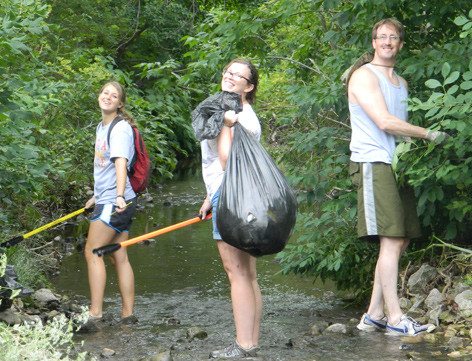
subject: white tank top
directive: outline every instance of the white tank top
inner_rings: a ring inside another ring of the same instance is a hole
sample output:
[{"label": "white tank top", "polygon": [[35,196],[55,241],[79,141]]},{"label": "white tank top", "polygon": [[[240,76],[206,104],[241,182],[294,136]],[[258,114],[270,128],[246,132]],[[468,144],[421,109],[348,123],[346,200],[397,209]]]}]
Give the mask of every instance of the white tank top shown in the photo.
[{"label": "white tank top", "polygon": [[[380,130],[364,111],[359,104],[353,104],[349,103],[350,117],[352,132],[350,145],[351,155],[351,161],[358,162],[381,162],[391,164],[396,146],[395,142],[396,136]],[[394,85],[371,64],[363,65],[377,76],[384,99],[389,113],[404,121],[407,121],[407,101],[408,93],[406,88],[403,83],[395,73],[399,83],[399,86]]]}]

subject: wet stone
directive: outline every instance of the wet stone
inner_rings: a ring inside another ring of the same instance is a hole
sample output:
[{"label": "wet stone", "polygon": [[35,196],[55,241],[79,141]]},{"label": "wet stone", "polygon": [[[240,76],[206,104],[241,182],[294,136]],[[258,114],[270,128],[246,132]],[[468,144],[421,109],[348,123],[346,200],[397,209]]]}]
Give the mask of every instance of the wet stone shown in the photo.
[{"label": "wet stone", "polygon": [[402,310],[408,310],[412,307],[413,303],[411,300],[403,297],[399,299],[399,304]]},{"label": "wet stone", "polygon": [[130,315],[132,316],[125,317],[120,320],[120,324],[125,325],[130,325],[138,323],[138,318],[134,315]]},{"label": "wet stone", "polygon": [[405,337],[401,337],[401,341],[406,343],[409,344],[414,344],[423,342],[423,337],[421,336],[403,336]]},{"label": "wet stone", "polygon": [[450,311],[445,311],[440,314],[439,319],[441,322],[442,323],[446,324],[450,324],[455,322],[457,318],[457,315],[454,313]]},{"label": "wet stone", "polygon": [[17,313],[13,312],[13,310],[9,309],[2,312],[0,312],[0,322],[2,322],[10,326],[18,325],[21,323],[21,319]]},{"label": "wet stone", "polygon": [[408,288],[412,294],[425,292],[423,291],[427,289],[427,285],[437,276],[437,270],[433,267],[427,264],[423,264],[418,271],[411,275],[408,281]]},{"label": "wet stone", "polygon": [[437,336],[433,333],[429,333],[425,335],[424,335],[423,339],[425,342],[434,343],[438,342],[438,340]]},{"label": "wet stone", "polygon": [[208,333],[199,327],[192,327],[188,329],[187,330],[187,339],[191,341],[196,338],[202,340],[208,337]]},{"label": "wet stone", "polygon": [[429,310],[436,309],[441,306],[441,305],[445,299],[445,298],[440,291],[436,288],[432,289],[425,301],[426,306]]},{"label": "wet stone", "polygon": [[51,290],[43,288],[44,289],[40,289],[33,294],[33,298],[40,306],[44,306],[52,302],[57,302],[61,300],[55,295],[53,293]]},{"label": "wet stone", "polygon": [[177,319],[172,317],[165,317],[161,320],[161,324],[162,323],[169,325],[178,325],[180,324],[180,320]]},{"label": "wet stone", "polygon": [[346,334],[348,333],[348,329],[346,325],[340,323],[336,323],[327,327],[325,331],[322,333],[331,333],[342,334]]},{"label": "wet stone", "polygon": [[152,357],[151,356],[150,361],[172,361],[173,359],[170,353],[170,351],[166,351]]},{"label": "wet stone", "polygon": [[460,314],[464,317],[468,317],[472,316],[472,290],[467,290],[455,296],[455,302],[457,303]]},{"label": "wet stone", "polygon": [[445,338],[448,339],[452,338],[452,337],[456,336],[457,332],[458,331],[454,328],[456,327],[448,327],[445,332],[444,335]]},{"label": "wet stone", "polygon": [[104,348],[101,354],[102,357],[107,358],[114,356],[116,352],[113,350],[108,348]]},{"label": "wet stone", "polygon": [[20,313],[21,323],[23,324],[27,324],[31,325],[38,324],[42,323],[42,322],[41,318],[37,315],[21,315]]},{"label": "wet stone", "polygon": [[85,323],[86,324],[80,325],[80,328],[78,328],[77,333],[86,334],[99,332],[101,330],[97,323],[93,321],[90,320]]},{"label": "wet stone", "polygon": [[442,308],[443,307],[439,306],[438,307],[429,311],[427,315],[428,323],[433,324],[437,326],[439,325],[439,318],[442,312]]},{"label": "wet stone", "polygon": [[463,347],[464,345],[464,340],[461,338],[456,336],[452,336],[454,337],[451,337],[447,344],[448,346],[455,347]]},{"label": "wet stone", "polygon": [[423,358],[423,354],[422,356],[419,352],[412,351],[409,351],[407,354],[407,359],[412,361],[414,360],[416,361],[425,360],[427,359]]},{"label": "wet stone", "polygon": [[448,357],[453,358],[462,358],[462,355],[460,351],[454,351],[452,352],[447,354]]},{"label": "wet stone", "polygon": [[324,321],[318,321],[314,323],[311,329],[311,335],[314,336],[318,336],[322,334],[325,329],[329,326],[328,322]]},{"label": "wet stone", "polygon": [[288,347],[295,349],[302,349],[308,347],[310,343],[304,338],[290,338],[287,344]]}]

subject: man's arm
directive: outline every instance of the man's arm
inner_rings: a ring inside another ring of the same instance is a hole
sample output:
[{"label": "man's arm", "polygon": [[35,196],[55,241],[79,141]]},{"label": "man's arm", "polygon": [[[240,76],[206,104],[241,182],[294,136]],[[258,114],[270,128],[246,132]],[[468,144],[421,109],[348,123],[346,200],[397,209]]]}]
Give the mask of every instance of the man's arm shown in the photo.
[{"label": "man's arm", "polygon": [[394,135],[421,138],[426,138],[428,133],[428,129],[413,125],[396,117],[389,113],[385,101],[383,97],[377,77],[370,71],[361,67],[352,74],[349,84],[349,100],[351,104],[359,104],[366,113],[381,130]]}]

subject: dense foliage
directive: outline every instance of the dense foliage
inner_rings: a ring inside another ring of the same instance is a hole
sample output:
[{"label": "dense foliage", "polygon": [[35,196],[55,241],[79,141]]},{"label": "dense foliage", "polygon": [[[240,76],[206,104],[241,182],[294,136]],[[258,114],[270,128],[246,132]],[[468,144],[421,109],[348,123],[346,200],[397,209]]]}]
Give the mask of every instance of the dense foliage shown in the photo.
[{"label": "dense foliage", "polygon": [[[467,117],[470,109],[469,64],[471,46],[469,5],[467,1],[432,1],[425,3],[414,1],[268,1],[247,13],[228,10],[216,10],[200,25],[196,34],[184,38],[190,49],[186,56],[192,61],[186,66],[193,70],[183,81],[191,83],[202,81],[201,74],[207,75],[233,57],[240,55],[251,57],[258,62],[262,71],[262,82],[257,109],[265,127],[265,141],[279,161],[294,186],[298,190],[301,207],[296,240],[279,257],[285,271],[335,280],[340,288],[362,288],[372,276],[376,246],[363,243],[355,238],[356,196],[352,190],[347,171],[350,133],[345,86],[341,80],[352,63],[366,51],[371,50],[371,36],[372,20],[395,16],[407,26],[407,38],[396,69],[410,84],[411,105],[410,122],[429,128],[443,129],[454,137],[441,149],[420,139],[412,144],[400,146],[395,166],[401,182],[407,179],[415,188],[420,215],[424,228],[424,242],[416,242],[412,248],[420,249],[435,236],[445,239],[459,241],[465,239],[470,223],[469,181],[472,177],[468,169],[470,158],[467,145]],[[218,73],[209,80],[218,80]]]},{"label": "dense foliage", "polygon": [[0,217],[5,235],[21,229],[31,229],[41,216],[51,216],[84,201],[76,199],[77,189],[91,183],[91,166],[93,135],[99,116],[96,97],[101,85],[111,78],[121,81],[129,91],[129,108],[143,131],[152,159],[154,180],[171,176],[184,160],[198,158],[198,145],[193,138],[189,118],[191,109],[210,93],[217,91],[222,68],[232,57],[241,56],[252,58],[260,68],[261,80],[256,108],[263,125],[264,141],[298,192],[301,212],[294,240],[279,257],[284,271],[335,280],[340,288],[363,287],[372,275],[376,247],[356,240],[356,199],[347,172],[350,131],[343,74],[359,56],[371,49],[370,31],[374,20],[394,16],[406,25],[407,37],[396,68],[410,84],[410,121],[423,127],[443,129],[453,136],[442,149],[419,139],[399,147],[395,166],[400,179],[414,186],[426,242],[414,244],[418,250],[434,236],[451,241],[466,241],[471,223],[470,129],[468,125],[472,93],[472,16],[468,0],[417,1],[375,0],[349,1],[334,0],[198,1],[192,0],[101,1],[0,0],[0,47],[2,54],[0,61]]}]

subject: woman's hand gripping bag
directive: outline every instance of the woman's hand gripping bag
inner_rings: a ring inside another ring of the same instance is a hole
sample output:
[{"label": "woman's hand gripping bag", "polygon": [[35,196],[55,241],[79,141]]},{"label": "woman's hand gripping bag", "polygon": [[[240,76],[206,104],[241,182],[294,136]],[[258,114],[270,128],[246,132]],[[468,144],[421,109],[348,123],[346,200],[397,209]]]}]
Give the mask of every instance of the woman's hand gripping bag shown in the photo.
[{"label": "woman's hand gripping bag", "polygon": [[220,190],[217,212],[217,227],[223,241],[256,257],[280,252],[286,245],[291,235],[296,222],[297,208],[297,201],[293,191],[282,173],[268,153],[252,134],[241,125],[236,123],[229,157],[226,166],[225,175]]},{"label": "woman's hand gripping bag", "polygon": [[223,125],[224,117],[224,113],[227,111],[232,110],[238,113],[242,111],[241,97],[239,94],[230,92],[222,91],[222,92],[212,95],[201,102],[191,114],[192,118],[192,125],[195,137],[199,141],[206,139],[213,139],[217,137],[220,132]]}]

